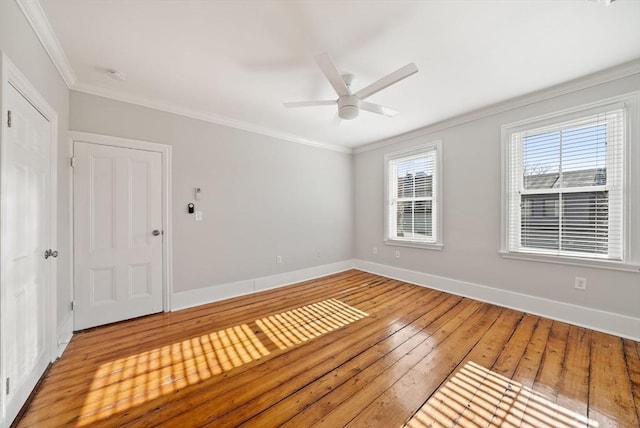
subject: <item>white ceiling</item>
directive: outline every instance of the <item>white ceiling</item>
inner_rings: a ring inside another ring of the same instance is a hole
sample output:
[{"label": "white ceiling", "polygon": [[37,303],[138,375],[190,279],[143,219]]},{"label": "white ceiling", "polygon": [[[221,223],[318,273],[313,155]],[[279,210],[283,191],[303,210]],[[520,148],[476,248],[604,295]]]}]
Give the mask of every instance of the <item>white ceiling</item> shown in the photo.
[{"label": "white ceiling", "polygon": [[[39,0],[76,78],[70,85],[75,89],[139,103],[281,137],[350,148],[400,134],[476,109],[640,58],[640,0],[619,0],[606,7],[604,0],[528,1],[327,1],[69,0]],[[282,102],[338,98],[312,58],[320,52],[329,52],[340,71],[357,75],[351,89],[356,90],[413,61],[421,71],[371,97],[367,100],[400,110],[393,119],[365,112],[353,121],[337,121],[335,106],[285,109]],[[113,68],[127,75],[127,81],[115,81],[104,70]]]}]

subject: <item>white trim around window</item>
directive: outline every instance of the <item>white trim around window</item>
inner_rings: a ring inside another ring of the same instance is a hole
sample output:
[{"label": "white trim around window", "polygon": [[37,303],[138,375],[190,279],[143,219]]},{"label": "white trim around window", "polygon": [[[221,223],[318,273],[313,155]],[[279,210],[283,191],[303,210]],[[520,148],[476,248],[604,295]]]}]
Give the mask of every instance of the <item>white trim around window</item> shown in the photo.
[{"label": "white trim around window", "polygon": [[[502,126],[502,217],[500,254],[504,257],[543,262],[558,263],[639,272],[640,267],[640,130],[640,91]],[[591,130],[578,137],[576,131]]]},{"label": "white trim around window", "polygon": [[384,158],[385,185],[384,232],[385,244],[392,245],[441,250],[443,246],[442,231],[443,220],[442,209],[442,144],[440,140],[408,149],[387,154]]}]

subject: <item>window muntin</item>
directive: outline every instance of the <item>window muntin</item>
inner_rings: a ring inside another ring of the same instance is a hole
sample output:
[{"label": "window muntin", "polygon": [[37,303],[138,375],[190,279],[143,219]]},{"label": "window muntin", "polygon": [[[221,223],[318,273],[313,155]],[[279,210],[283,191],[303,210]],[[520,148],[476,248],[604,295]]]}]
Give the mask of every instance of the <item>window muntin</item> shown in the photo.
[{"label": "window muntin", "polygon": [[387,242],[402,244],[428,245],[439,244],[438,193],[439,155],[438,151],[440,143],[435,144],[385,156],[387,181],[386,185],[387,205],[385,212],[386,232],[385,238]]},{"label": "window muntin", "polygon": [[508,216],[507,243],[509,252],[518,252],[583,258],[623,260],[623,185],[625,112],[623,107],[610,108],[580,117],[540,128],[520,129],[509,134],[508,160]]}]

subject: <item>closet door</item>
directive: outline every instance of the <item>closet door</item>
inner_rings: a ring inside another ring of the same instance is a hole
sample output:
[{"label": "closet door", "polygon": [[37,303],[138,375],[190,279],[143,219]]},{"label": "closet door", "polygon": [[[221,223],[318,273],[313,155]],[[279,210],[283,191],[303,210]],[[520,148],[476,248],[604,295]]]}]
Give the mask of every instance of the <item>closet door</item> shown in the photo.
[{"label": "closet door", "polygon": [[2,380],[2,393],[4,397],[4,420],[11,423],[51,360],[51,336],[55,334],[55,326],[51,325],[53,269],[57,252],[50,248],[52,240],[52,211],[51,188],[53,180],[52,171],[52,149],[51,124],[23,95],[10,84],[6,84],[3,113],[3,138],[0,156],[1,186],[0,230],[1,242],[1,294]]},{"label": "closet door", "polygon": [[162,203],[162,154],[157,152],[81,142],[74,142],[74,184],[75,314],[74,325],[76,330],[114,322],[162,311],[163,280],[162,275],[163,260]]}]

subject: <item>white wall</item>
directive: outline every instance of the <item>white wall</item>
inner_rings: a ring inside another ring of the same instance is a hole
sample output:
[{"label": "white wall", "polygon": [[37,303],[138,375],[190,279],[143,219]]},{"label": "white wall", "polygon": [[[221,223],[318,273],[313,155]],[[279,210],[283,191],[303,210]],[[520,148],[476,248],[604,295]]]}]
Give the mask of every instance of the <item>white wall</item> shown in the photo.
[{"label": "white wall", "polygon": [[[353,202],[352,155],[320,149],[109,99],[71,91],[70,122],[71,130],[170,144],[173,148],[173,292],[180,292],[313,267],[350,259],[353,251]],[[193,215],[186,214],[186,204],[194,202],[197,210],[203,211],[203,222],[196,222]],[[202,187],[202,201],[193,200],[193,187]],[[276,264],[276,255],[282,255],[282,264]]]},{"label": "white wall", "polygon": [[[58,115],[58,181],[59,185],[58,200],[58,236],[57,281],[58,285],[57,302],[58,327],[66,323],[70,314],[71,288],[71,258],[68,191],[70,172],[68,161],[70,154],[67,133],[68,127],[69,91],[29,24],[14,0],[1,0],[0,5],[0,48],[31,82],[38,91],[56,111]],[[69,332],[59,332],[64,336]]]},{"label": "white wall", "polygon": [[[591,102],[640,89],[638,74],[622,79],[452,127],[417,138],[410,138],[388,146],[361,152],[355,155],[355,258],[362,260],[486,286],[605,311],[640,319],[640,274],[636,273],[508,259],[503,258],[497,253],[500,247],[501,177],[500,127],[504,124]],[[443,140],[444,251],[387,246],[383,240],[383,195],[384,154],[434,140]],[[574,290],[574,276],[586,277],[589,286],[586,292]],[[394,253],[398,248],[402,257],[396,260]],[[373,246],[378,247],[378,255],[371,254]]]}]

